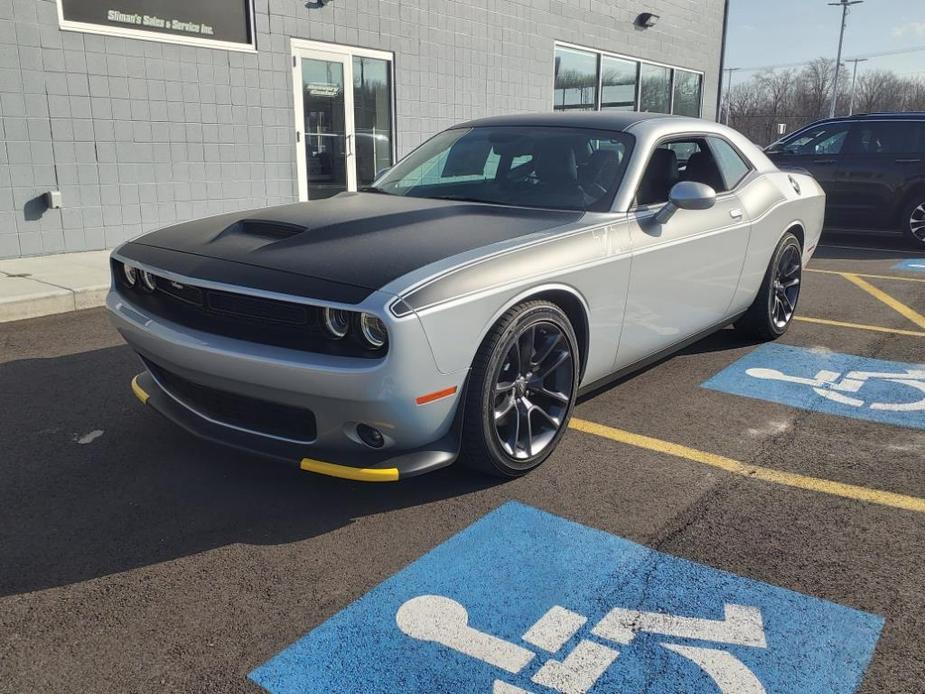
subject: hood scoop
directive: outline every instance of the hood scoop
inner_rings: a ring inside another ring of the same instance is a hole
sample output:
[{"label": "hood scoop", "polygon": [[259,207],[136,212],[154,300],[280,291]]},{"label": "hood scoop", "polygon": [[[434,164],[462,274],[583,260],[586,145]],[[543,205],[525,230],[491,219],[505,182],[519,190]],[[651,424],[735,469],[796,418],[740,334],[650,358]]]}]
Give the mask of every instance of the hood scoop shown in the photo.
[{"label": "hood scoop", "polygon": [[224,229],[216,238],[217,239],[227,236],[237,236],[241,235],[271,240],[280,240],[290,238],[309,230],[304,226],[290,223],[259,219],[246,219],[238,221]]}]

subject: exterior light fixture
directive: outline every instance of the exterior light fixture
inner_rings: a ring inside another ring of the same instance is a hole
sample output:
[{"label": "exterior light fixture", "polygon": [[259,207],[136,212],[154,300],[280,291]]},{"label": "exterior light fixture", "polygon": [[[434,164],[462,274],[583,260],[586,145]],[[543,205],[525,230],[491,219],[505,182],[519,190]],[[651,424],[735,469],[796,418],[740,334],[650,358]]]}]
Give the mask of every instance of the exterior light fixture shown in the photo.
[{"label": "exterior light fixture", "polygon": [[638,15],[635,20],[634,23],[637,27],[642,29],[654,27],[660,18],[660,16],[649,12],[643,12]]}]

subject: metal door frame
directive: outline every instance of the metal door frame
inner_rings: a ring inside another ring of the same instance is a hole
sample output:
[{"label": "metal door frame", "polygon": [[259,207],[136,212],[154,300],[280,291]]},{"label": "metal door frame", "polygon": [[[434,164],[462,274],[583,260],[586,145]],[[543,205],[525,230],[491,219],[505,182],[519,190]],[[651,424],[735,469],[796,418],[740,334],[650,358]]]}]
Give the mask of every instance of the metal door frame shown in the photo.
[{"label": "metal door frame", "polygon": [[396,161],[395,110],[395,73],[394,54],[390,52],[298,39],[291,39],[293,97],[295,128],[298,198],[302,202],[310,199],[307,171],[304,124],[304,96],[302,88],[301,58],[315,59],[341,63],[343,68],[344,88],[345,127],[347,156],[346,165],[348,191],[357,191],[356,147],[353,94],[353,57],[367,57],[387,61],[389,65],[390,79],[390,91],[389,100],[392,153],[392,161]]}]

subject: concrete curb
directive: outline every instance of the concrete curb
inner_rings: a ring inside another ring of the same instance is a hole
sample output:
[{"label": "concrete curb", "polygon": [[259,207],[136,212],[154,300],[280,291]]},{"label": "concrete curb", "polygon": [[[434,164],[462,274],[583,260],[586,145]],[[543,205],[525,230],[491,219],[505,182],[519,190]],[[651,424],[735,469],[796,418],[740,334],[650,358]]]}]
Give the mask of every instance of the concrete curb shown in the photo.
[{"label": "concrete curb", "polygon": [[97,251],[30,258],[0,260],[0,322],[7,322],[103,306],[109,287],[109,251]]}]

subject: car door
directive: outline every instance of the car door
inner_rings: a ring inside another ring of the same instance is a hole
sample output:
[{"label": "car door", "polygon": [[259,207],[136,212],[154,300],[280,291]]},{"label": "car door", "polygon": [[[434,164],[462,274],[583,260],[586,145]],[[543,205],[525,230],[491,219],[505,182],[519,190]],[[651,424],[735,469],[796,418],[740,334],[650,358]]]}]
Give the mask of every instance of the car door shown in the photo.
[{"label": "car door", "polygon": [[[727,184],[706,136],[674,138],[661,144],[653,151],[637,192],[637,206],[631,211],[629,224],[632,259],[624,328],[615,368],[628,366],[716,325],[725,319],[737,287],[747,248],[750,228],[735,189],[750,171],[748,164],[729,146],[742,168],[738,177]],[[678,210],[664,225],[655,221],[655,215],[667,200],[670,187],[680,179],[695,180],[712,185],[717,191],[716,204],[708,210]],[[684,171],[678,171],[677,152],[689,155]]]},{"label": "car door", "polygon": [[811,173],[826,193],[826,224],[833,226],[848,226],[851,222],[851,199],[844,187],[844,181],[837,176],[839,165],[851,126],[851,122],[843,121],[823,123],[810,127],[788,139],[768,149],[767,153],[780,168],[794,167],[805,169]]},{"label": "car door", "polygon": [[847,225],[859,228],[882,229],[894,227],[897,209],[904,197],[907,179],[912,178],[922,161],[918,139],[918,124],[912,121],[888,120],[865,120],[854,124],[849,134],[844,152],[840,158],[836,173],[839,187],[844,191]]}]

